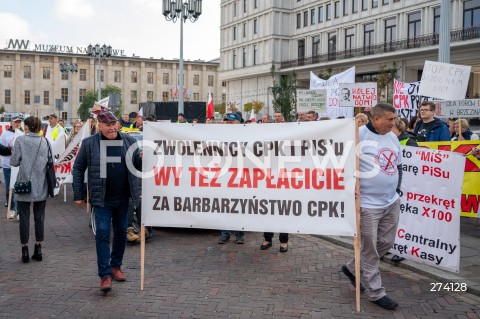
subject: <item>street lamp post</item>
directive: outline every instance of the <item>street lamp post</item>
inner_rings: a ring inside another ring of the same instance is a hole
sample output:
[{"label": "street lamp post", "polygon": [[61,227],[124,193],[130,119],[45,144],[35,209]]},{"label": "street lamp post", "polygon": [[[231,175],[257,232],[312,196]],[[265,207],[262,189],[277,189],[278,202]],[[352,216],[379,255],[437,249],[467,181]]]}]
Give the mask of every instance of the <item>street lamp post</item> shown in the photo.
[{"label": "street lamp post", "polygon": [[98,59],[98,69],[97,73],[98,87],[97,91],[98,93],[98,101],[102,100],[101,99],[101,61],[102,59],[111,57],[112,53],[112,48],[110,45],[108,46],[105,45],[101,46],[97,43],[94,47],[90,44],[87,48],[87,55],[94,58]]},{"label": "street lamp post", "polygon": [[66,73],[68,77],[68,98],[67,119],[67,125],[73,124],[71,122],[72,101],[71,96],[71,78],[72,78],[69,73],[70,72],[71,73],[78,72],[78,66],[75,62],[75,64],[71,63],[71,64],[64,63],[60,63],[60,69],[61,73]]},{"label": "street lamp post", "polygon": [[179,75],[179,86],[180,84],[179,92],[178,109],[178,113],[184,113],[184,104],[183,89],[184,85],[183,70],[183,23],[188,19],[193,23],[198,19],[202,12],[202,0],[163,0],[163,14],[167,21],[173,21],[174,23],[180,18],[180,46]]}]

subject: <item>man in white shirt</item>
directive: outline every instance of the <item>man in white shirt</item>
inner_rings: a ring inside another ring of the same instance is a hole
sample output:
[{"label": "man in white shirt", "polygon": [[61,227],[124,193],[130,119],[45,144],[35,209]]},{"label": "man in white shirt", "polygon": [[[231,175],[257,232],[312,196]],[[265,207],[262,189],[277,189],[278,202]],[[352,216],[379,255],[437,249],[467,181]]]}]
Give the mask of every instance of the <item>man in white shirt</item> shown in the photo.
[{"label": "man in white shirt", "polygon": [[46,125],[43,130],[44,137],[48,139],[52,145],[54,141],[61,140],[66,141],[66,137],[65,132],[62,126],[58,123],[56,114],[51,114],[49,117],[49,125]]},{"label": "man in white shirt", "polygon": [[[371,122],[359,128],[360,170],[361,258],[361,266],[367,287],[367,293],[369,300],[385,309],[395,309],[399,304],[387,295],[383,286],[379,269],[380,258],[388,252],[394,243],[399,216],[400,201],[399,196],[401,180],[401,160],[400,145],[397,137],[391,130],[395,124],[396,113],[394,107],[387,103],[379,103],[373,108]],[[355,263],[353,259],[340,269],[355,286]],[[365,290],[362,285],[361,291]]]}]

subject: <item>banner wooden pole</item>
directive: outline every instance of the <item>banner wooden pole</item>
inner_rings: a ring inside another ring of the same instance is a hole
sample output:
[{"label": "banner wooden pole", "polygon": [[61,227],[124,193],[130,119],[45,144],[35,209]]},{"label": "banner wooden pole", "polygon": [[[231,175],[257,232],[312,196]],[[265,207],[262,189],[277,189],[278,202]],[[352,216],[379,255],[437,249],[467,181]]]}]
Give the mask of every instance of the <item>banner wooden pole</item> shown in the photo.
[{"label": "banner wooden pole", "polygon": [[361,236],[360,223],[361,219],[360,214],[360,189],[359,176],[360,172],[359,153],[359,139],[358,124],[355,120],[355,138],[357,147],[356,148],[356,157],[355,155],[356,163],[356,174],[355,199],[356,221],[356,226],[357,236],[354,237],[355,268],[356,284],[356,309],[358,313],[361,309],[360,302],[360,260]]},{"label": "banner wooden pole", "polygon": [[141,279],[141,289],[143,292],[144,288],[144,264],[145,258],[144,260],[145,254],[145,225],[144,227],[142,224],[140,233],[141,241],[141,253],[140,251],[141,257],[140,261],[141,265],[141,275],[140,273]]},{"label": "banner wooden pole", "polygon": [[7,219],[9,219],[10,215],[9,217],[11,206],[12,195],[13,189],[11,188],[9,188],[9,194],[7,208]]}]

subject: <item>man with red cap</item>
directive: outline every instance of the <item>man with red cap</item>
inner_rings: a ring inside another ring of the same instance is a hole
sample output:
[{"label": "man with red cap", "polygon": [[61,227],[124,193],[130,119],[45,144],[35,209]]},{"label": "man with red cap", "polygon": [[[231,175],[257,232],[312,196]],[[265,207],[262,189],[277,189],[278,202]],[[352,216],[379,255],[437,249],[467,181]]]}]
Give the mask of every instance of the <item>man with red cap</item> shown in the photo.
[{"label": "man with red cap", "polygon": [[[101,281],[100,290],[105,292],[111,290],[112,280],[125,281],[126,277],[121,268],[125,247],[127,231],[129,197],[138,207],[140,194],[139,187],[139,180],[127,166],[127,161],[133,161],[134,167],[141,171],[141,155],[138,148],[130,159],[126,157],[127,151],[136,141],[132,136],[118,132],[117,119],[113,113],[106,111],[98,114],[98,133],[85,139],[75,161],[73,169],[73,182],[74,200],[77,207],[83,208],[86,195],[83,188],[85,171],[88,167],[88,188],[92,206],[94,210],[96,229],[96,244],[98,271]],[[113,229],[113,238],[112,251],[110,251],[110,235],[111,225]]]}]

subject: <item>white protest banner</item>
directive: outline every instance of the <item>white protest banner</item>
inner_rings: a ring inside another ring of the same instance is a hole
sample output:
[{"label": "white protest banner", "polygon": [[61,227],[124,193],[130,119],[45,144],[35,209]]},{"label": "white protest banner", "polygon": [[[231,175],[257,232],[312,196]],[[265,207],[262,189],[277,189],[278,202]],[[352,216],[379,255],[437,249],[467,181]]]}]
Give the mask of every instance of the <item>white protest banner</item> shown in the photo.
[{"label": "white protest banner", "polygon": [[71,142],[69,144],[63,153],[59,156],[54,165],[56,178],[57,182],[54,190],[54,194],[57,195],[59,192],[61,185],[65,183],[71,183],[73,179],[71,174],[72,172],[73,165],[81,145],[83,139],[89,136],[90,132],[89,126],[89,122],[87,121]]},{"label": "white protest banner", "polygon": [[193,125],[185,129],[185,124],[145,122],[143,146],[143,167],[142,222],[147,226],[186,227],[216,229],[353,236],[356,232],[354,187],[355,159],[354,155],[355,126],[351,118],[318,122],[284,123],[264,125]]},{"label": "white protest banner", "polygon": [[419,91],[419,95],[423,96],[423,95],[445,100],[457,100],[464,99],[466,94],[471,70],[471,66],[458,65],[431,61],[425,61],[425,63],[421,79],[421,83]]},{"label": "white protest banner", "polygon": [[467,99],[463,100],[445,101],[440,101],[436,102],[436,112],[437,116],[449,118],[465,118],[480,117],[480,99]]},{"label": "white protest banner", "polygon": [[406,146],[402,150],[402,168],[403,172],[401,201],[399,222],[394,246],[391,252],[402,257],[454,272],[459,272],[460,254],[460,211],[462,186],[465,163],[465,157],[458,153]]},{"label": "white protest banner", "polygon": [[417,117],[419,102],[435,100],[437,99],[431,97],[425,96],[420,96],[418,93],[420,85],[420,81],[414,82],[404,82],[398,81],[394,78],[394,85],[393,106],[396,108],[397,114],[400,118],[406,118],[410,120]]},{"label": "white protest banner", "polygon": [[339,85],[340,93],[340,107],[374,107],[377,103],[377,83],[371,82],[364,82],[366,83],[341,84]]},{"label": "white protest banner", "polygon": [[303,112],[314,111],[320,113],[325,112],[326,110],[327,93],[325,89],[320,89],[316,90],[297,90],[297,112]]},{"label": "white protest banner", "polygon": [[355,67],[351,67],[345,71],[331,76],[328,80],[324,80],[317,77],[312,71],[310,74],[310,90],[325,89],[327,92],[327,108],[326,112],[318,115],[323,116],[327,116],[334,119],[340,116],[343,116],[347,118],[350,118],[354,116],[354,108],[339,108],[340,103],[339,98],[340,94],[339,85],[341,83],[355,83]]}]

